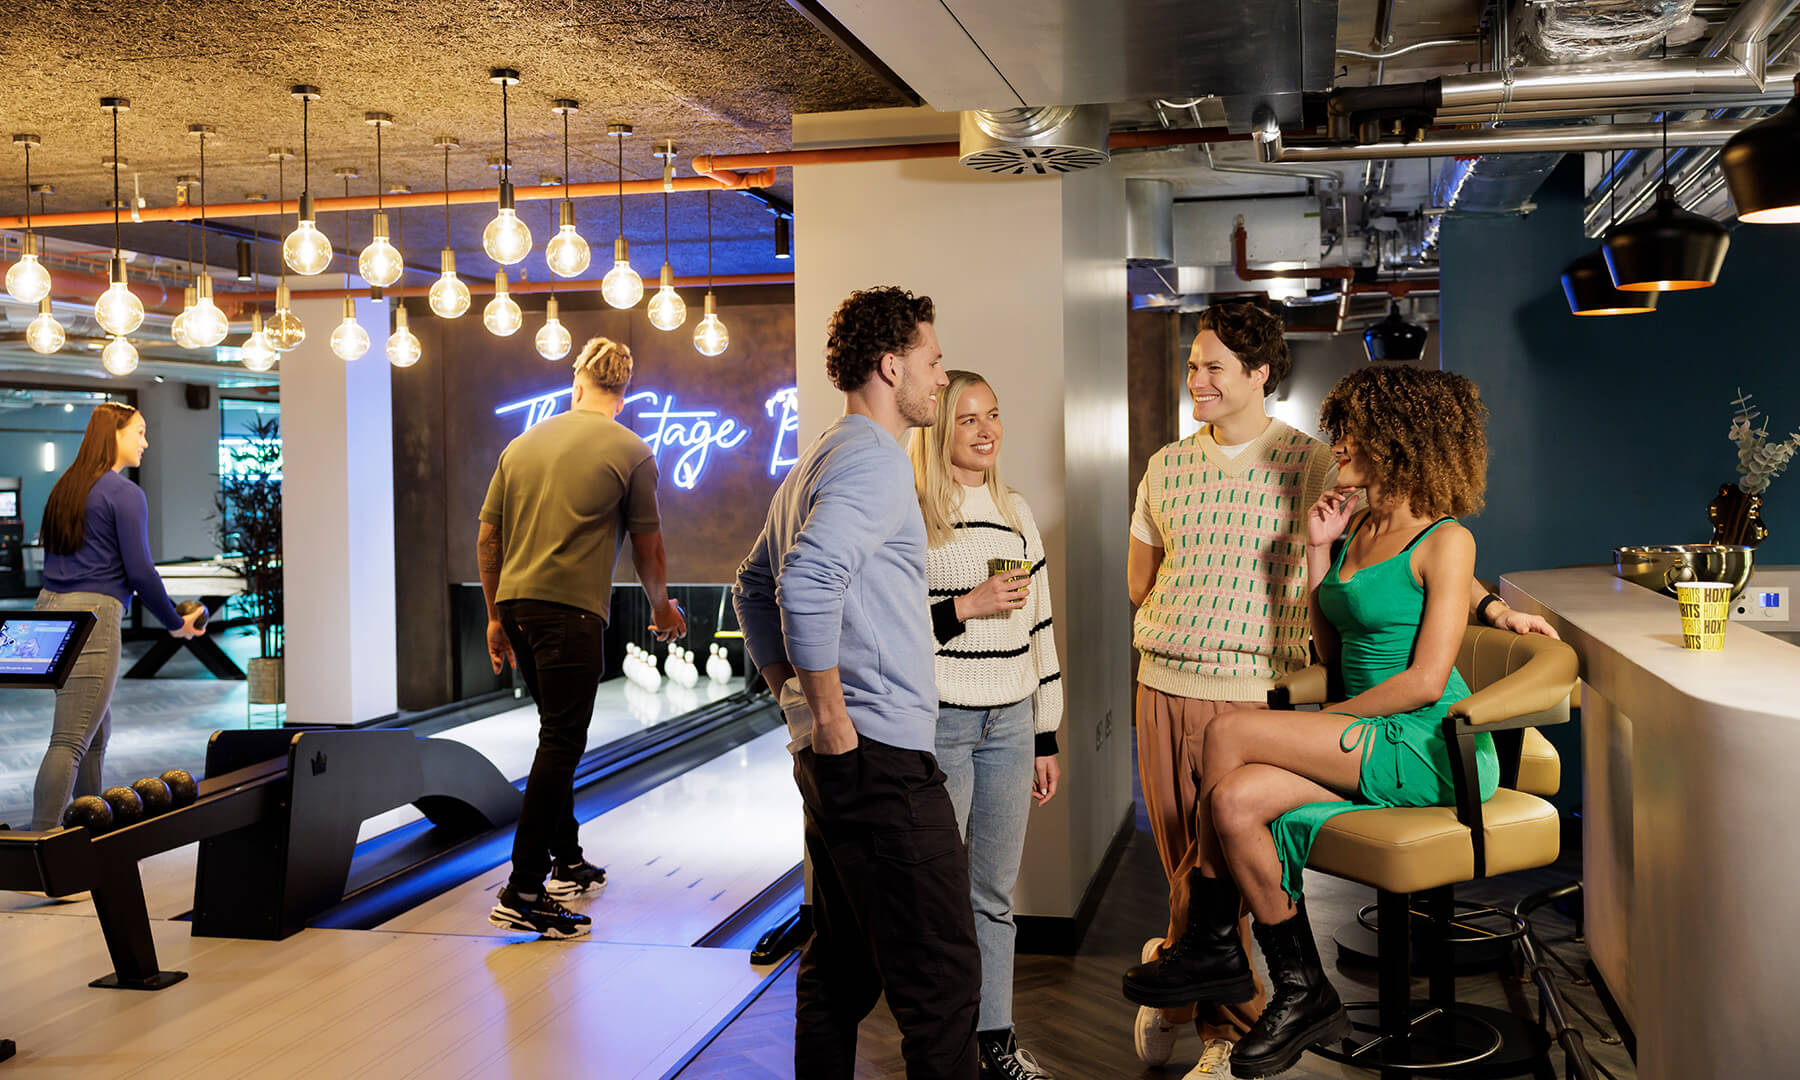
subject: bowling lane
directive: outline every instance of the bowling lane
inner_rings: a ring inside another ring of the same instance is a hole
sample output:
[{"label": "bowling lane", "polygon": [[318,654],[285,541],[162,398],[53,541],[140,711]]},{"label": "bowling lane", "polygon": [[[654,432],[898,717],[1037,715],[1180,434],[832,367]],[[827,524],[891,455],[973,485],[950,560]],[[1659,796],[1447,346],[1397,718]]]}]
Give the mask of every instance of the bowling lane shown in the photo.
[{"label": "bowling lane", "polygon": [[20,1054],[3,1067],[7,1078],[90,1080],[149,1076],[207,1080],[325,1077],[437,1078],[577,1075],[628,1078],[665,1076],[759,986],[766,973],[749,965],[747,952],[591,943],[535,943],[517,947],[469,937],[310,929],[281,942],[193,938],[181,923],[153,922],[157,951],[165,967],[190,972],[188,980],[159,993],[95,990],[84,983],[111,968],[100,935],[76,920],[0,913],[0,950],[13,976],[0,984],[0,1015]]},{"label": "bowling lane", "polygon": [[[665,680],[658,689],[648,689],[621,677],[607,680],[599,686],[585,749],[592,750],[679,716],[743,689],[742,677],[718,684],[703,678],[696,687],[686,688]],[[527,696],[517,708],[439,732],[434,737],[452,739],[470,745],[495,765],[507,779],[517,781],[528,775],[537,744],[538,726],[535,708]],[[410,805],[364,821],[358,841],[366,840],[420,819],[422,815]]]},{"label": "bowling lane", "polygon": [[[793,783],[785,729],[772,730],[582,825],[580,835],[587,858],[607,869],[608,888],[599,898],[572,905],[594,918],[593,940],[633,944],[689,945],[701,938],[800,862],[802,846],[800,800]],[[504,864],[380,926],[381,930],[505,937],[518,936],[487,924],[486,916],[511,867]]]}]

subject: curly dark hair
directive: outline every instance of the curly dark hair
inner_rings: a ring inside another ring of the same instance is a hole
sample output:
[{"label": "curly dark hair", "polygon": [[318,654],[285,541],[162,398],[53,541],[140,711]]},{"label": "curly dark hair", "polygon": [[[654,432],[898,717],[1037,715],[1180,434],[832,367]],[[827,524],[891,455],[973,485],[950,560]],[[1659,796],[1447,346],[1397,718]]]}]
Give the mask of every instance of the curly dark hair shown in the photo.
[{"label": "curly dark hair", "polygon": [[1263,388],[1265,396],[1273,392],[1291,368],[1291,359],[1284,335],[1284,325],[1280,317],[1271,313],[1252,302],[1236,302],[1212,306],[1200,311],[1196,334],[1210,329],[1241,362],[1247,375],[1259,367],[1268,366],[1268,376]]},{"label": "curly dark hair", "polygon": [[882,286],[853,292],[835,311],[828,325],[826,349],[826,372],[839,391],[852,392],[864,386],[884,355],[904,353],[918,344],[920,323],[934,323],[935,309],[930,296],[918,296],[895,286]]},{"label": "curly dark hair", "polygon": [[1340,380],[1323,400],[1319,425],[1333,443],[1345,438],[1363,450],[1383,491],[1407,498],[1413,513],[1423,517],[1476,514],[1482,509],[1488,451],[1484,427],[1488,412],[1473,381],[1453,372],[1385,365],[1359,368]]}]

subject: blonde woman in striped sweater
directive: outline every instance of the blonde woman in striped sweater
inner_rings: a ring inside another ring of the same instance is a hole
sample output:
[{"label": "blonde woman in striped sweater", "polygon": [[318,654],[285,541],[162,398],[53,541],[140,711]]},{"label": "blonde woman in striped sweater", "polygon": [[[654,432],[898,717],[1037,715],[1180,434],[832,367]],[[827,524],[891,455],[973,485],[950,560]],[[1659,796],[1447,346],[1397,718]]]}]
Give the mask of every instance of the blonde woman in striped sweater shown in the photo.
[{"label": "blonde woman in striped sweater", "polygon": [[[1055,648],[1043,544],[1025,499],[1000,481],[997,462],[1004,432],[998,402],[989,384],[977,373],[952,370],[948,387],[939,393],[936,425],[915,430],[910,453],[929,546],[926,563],[937,649],[936,672],[940,701],[935,750],[968,848],[972,902],[982,963],[982,985],[978,1031],[982,1078],[1037,1080],[1049,1076],[1016,1044],[1011,1013],[1015,930],[1011,902],[1020,864],[1030,802],[1042,807],[1056,792],[1060,778],[1055,734],[1062,717],[1061,677]],[[1028,568],[989,573],[994,559],[1014,560]]]}]

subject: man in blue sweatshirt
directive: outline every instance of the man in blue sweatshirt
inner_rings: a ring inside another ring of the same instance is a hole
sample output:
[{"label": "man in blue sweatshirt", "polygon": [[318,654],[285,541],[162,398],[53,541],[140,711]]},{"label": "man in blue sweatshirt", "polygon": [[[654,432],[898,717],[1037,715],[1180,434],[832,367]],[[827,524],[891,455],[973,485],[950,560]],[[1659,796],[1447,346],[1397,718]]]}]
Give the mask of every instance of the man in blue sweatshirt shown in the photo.
[{"label": "man in blue sweatshirt", "polygon": [[910,429],[934,422],[937,392],[948,384],[933,324],[933,302],[895,287],[854,292],[835,312],[828,328],[827,373],[845,397],[846,413],[801,455],[772,500],[765,527],[739,571],[734,600],[750,656],[780,699],[796,752],[794,775],[804,803],[806,846],[813,870],[812,935],[802,954],[796,986],[795,1080],[851,1080],[858,1024],[884,992],[900,1029],[908,1079],[976,1080],[980,964],[970,905],[966,852],[933,750],[938,704],[925,570],[926,538],[903,440]]}]

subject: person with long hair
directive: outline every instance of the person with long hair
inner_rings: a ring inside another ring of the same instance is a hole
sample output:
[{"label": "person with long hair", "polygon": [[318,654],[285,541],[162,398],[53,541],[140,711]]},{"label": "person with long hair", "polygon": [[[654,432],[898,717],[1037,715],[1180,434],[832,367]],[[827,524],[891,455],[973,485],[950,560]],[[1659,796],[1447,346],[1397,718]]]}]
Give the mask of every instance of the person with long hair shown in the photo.
[{"label": "person with long hair", "polygon": [[[1454,373],[1382,364],[1361,369],[1343,378],[1324,400],[1320,417],[1338,466],[1335,484],[1312,503],[1305,524],[1309,624],[1320,658],[1337,668],[1347,699],[1316,712],[1226,712],[1214,719],[1207,734],[1202,772],[1214,835],[1208,836],[1197,868],[1210,889],[1246,900],[1269,973],[1270,993],[1261,1014],[1230,1057],[1234,1077],[1270,1077],[1291,1067],[1307,1047],[1348,1034],[1349,1020],[1322,967],[1302,896],[1302,870],[1321,825],[1335,814],[1366,807],[1454,805],[1455,793],[1442,721],[1450,705],[1470,693],[1454,666],[1465,628],[1477,545],[1456,517],[1481,510],[1486,468],[1485,408],[1472,381]],[[1191,959],[1216,985],[1249,980],[1250,964],[1239,937],[1220,934]],[[1484,801],[1497,787],[1498,769],[1492,739],[1477,736],[1477,786]],[[1366,495],[1368,510],[1354,514],[1358,492]]]},{"label": "person with long hair", "polygon": [[[1042,806],[1055,795],[1060,779],[1056,740],[1063,704],[1042,539],[1025,498],[1002,483],[997,462],[1004,434],[1000,408],[989,382],[975,372],[952,370],[947,388],[938,394],[934,426],[914,429],[910,448],[915,484],[929,545],[925,563],[936,648],[935,669],[939,702],[934,748],[968,851],[972,905],[983,971],[977,1036],[982,1076],[1013,1080],[1048,1080],[1048,1076],[1016,1042],[1012,1019],[1015,930],[1012,901],[1023,852],[1029,803]],[[994,573],[992,560],[1006,560],[1011,564]]]},{"label": "person with long hair", "polygon": [[135,593],[152,616],[178,638],[193,638],[204,632],[195,625],[206,613],[198,607],[184,618],[176,609],[155,569],[148,542],[148,506],[144,491],[120,473],[139,466],[148,445],[144,415],[129,405],[107,401],[94,409],[74,461],[56,483],[46,503],[41,531],[45,552],[43,586],[34,606],[37,610],[94,612],[97,623],[63,687],[57,690],[52,736],[35,782],[32,830],[43,831],[57,827],[70,797],[101,793],[104,752],[111,733],[110,700],[119,673],[122,613]]}]

